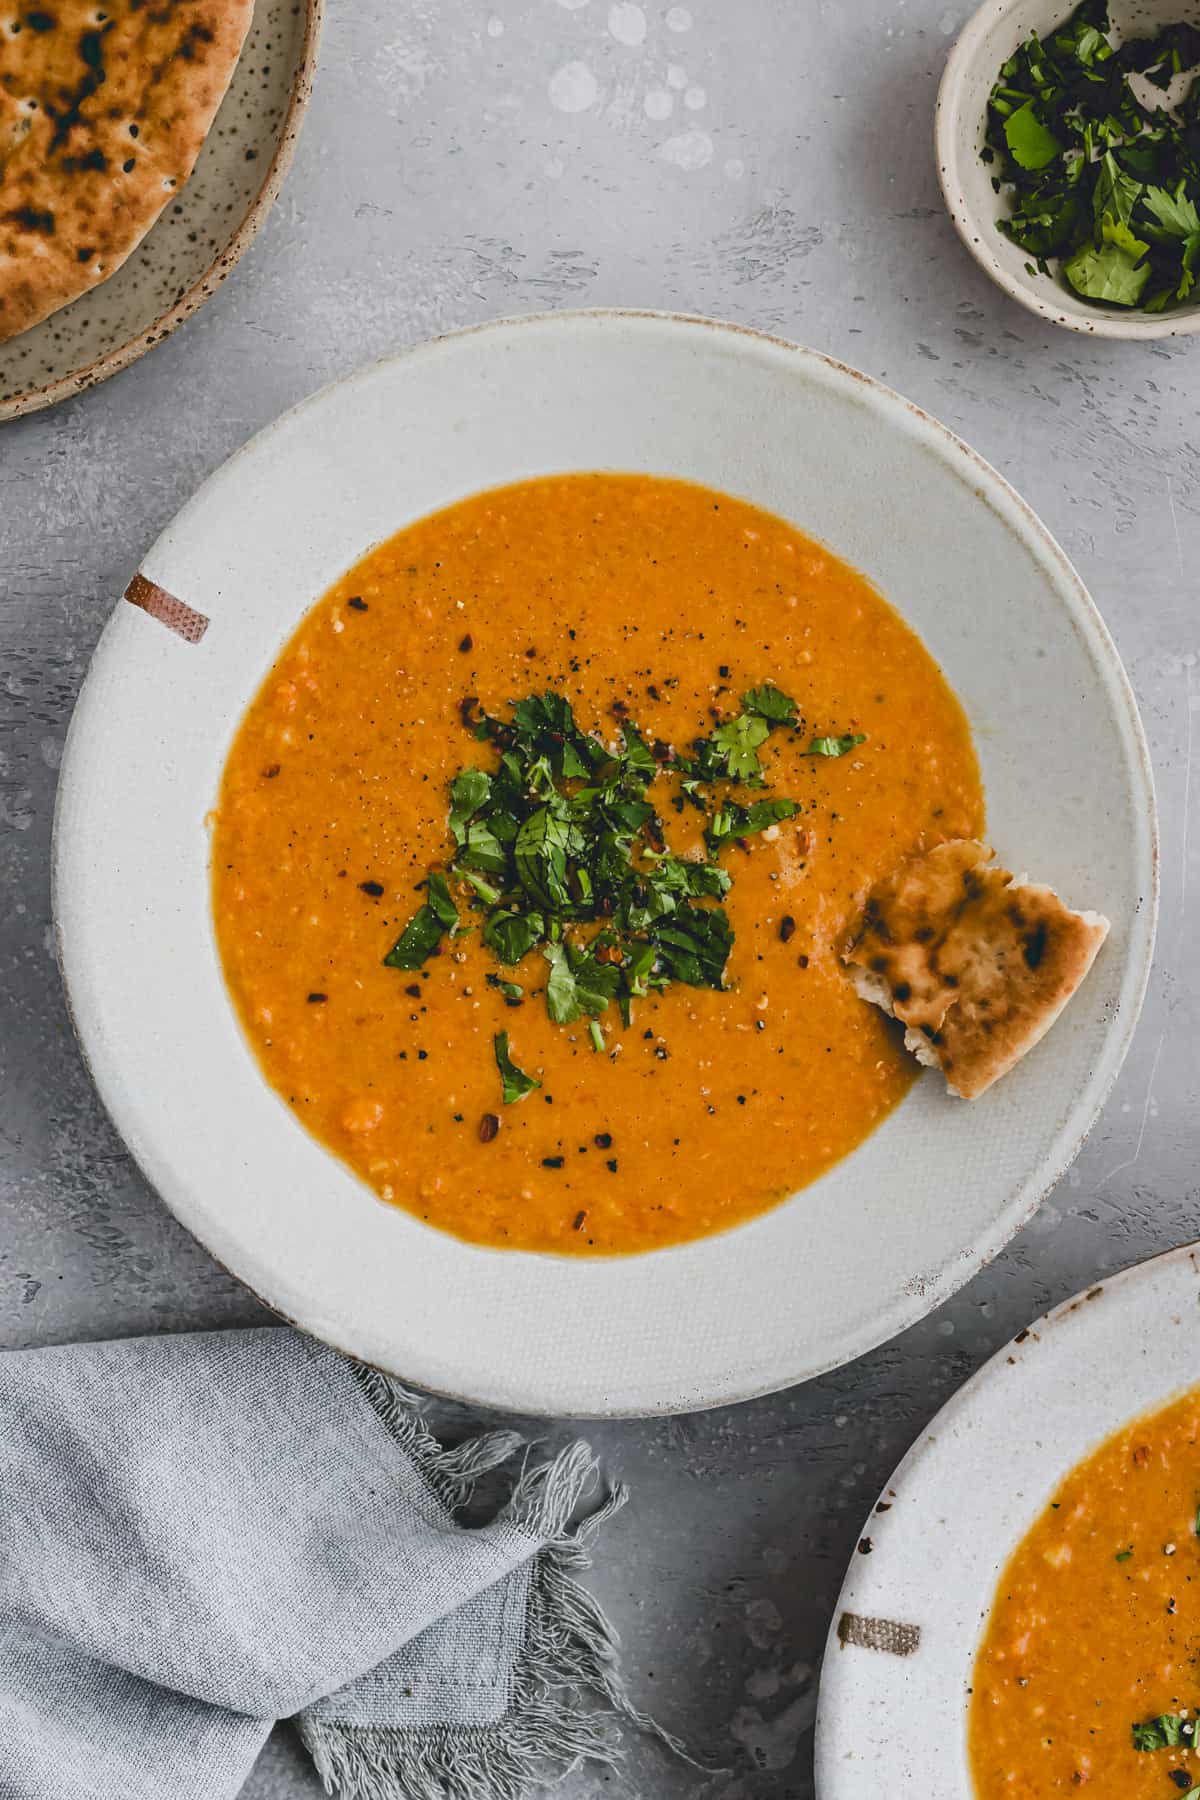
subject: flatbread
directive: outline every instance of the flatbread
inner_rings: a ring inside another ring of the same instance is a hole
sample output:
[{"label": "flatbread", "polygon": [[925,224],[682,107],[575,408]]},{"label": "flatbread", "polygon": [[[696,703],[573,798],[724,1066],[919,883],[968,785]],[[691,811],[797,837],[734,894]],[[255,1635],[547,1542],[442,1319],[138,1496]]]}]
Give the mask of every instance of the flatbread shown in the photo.
[{"label": "flatbread", "polygon": [[1086,975],[1108,931],[1109,922],[1098,914],[1072,912],[1049,887],[1031,884],[990,863],[993,851],[973,840],[954,840],[908,860],[869,895],[860,934],[844,954],[861,994],[906,1024],[906,1046],[931,1066],[940,1067],[951,1090],[966,1099],[977,1098],[1045,1035]]},{"label": "flatbread", "polygon": [[0,342],[20,333],[107,278],[124,262],[189,176],[231,78],[250,22],[254,0],[38,0],[0,13]]}]

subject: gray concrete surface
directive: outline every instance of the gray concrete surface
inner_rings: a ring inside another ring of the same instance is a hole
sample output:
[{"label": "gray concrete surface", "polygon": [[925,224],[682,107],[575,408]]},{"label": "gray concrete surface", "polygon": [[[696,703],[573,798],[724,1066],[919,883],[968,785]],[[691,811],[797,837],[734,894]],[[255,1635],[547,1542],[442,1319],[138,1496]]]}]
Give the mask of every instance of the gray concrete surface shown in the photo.
[{"label": "gray concrete surface", "polygon": [[[1163,824],[1163,905],[1158,954],[1145,1012],[1123,1076],[1077,1164],[1022,1236],[959,1297],[906,1336],[830,1377],[767,1401],[695,1418],[593,1429],[591,1435],[635,1499],[606,1535],[594,1582],[622,1629],[635,1695],[733,1775],[709,1781],[635,1743],[622,1773],[578,1772],[565,1795],[795,1800],[811,1795],[811,1728],[821,1644],[859,1523],[898,1456],[949,1393],[1027,1318],[1086,1282],[1196,1234],[1200,1184],[1194,1157],[1200,1092],[1200,961],[1195,940],[1200,754],[1192,745],[1200,701],[1200,454],[1195,446],[1200,343],[1118,347],[1042,326],[993,289],[960,249],[940,206],[929,142],[935,85],[965,0],[689,0],[689,8],[568,0],[333,0],[315,96],[295,166],[269,225],[235,276],[194,321],[121,377],[54,412],[0,428],[0,1059],[0,1346],[251,1321],[257,1308],[164,1213],[108,1127],[79,1061],[50,949],[48,864],[55,775],[70,711],[101,623],[145,548],[202,477],[282,408],[367,358],[442,330],[509,312],[594,303],[693,309],[780,331],[880,375],[965,436],[1029,497],[1080,567],[1126,659],[1151,739]],[[280,1732],[250,1782],[251,1800],[293,1800],[319,1792],[298,1747]]]}]

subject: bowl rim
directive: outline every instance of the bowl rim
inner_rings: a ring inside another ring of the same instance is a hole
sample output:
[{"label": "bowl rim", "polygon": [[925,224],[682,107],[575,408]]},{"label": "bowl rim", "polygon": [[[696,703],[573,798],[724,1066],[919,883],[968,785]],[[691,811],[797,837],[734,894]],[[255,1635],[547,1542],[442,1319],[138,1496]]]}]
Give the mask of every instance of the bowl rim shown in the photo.
[{"label": "bowl rim", "polygon": [[934,147],[940,191],[956,232],[973,259],[994,282],[1029,312],[1082,335],[1128,341],[1144,341],[1187,336],[1200,332],[1200,303],[1185,313],[1148,314],[1137,309],[1127,316],[1100,311],[1084,317],[1070,313],[1012,274],[992,249],[987,233],[994,230],[994,220],[984,222],[968,207],[963,187],[956,175],[958,161],[957,128],[963,115],[963,91],[990,29],[1011,14],[1022,0],[985,0],[963,26],[950,51],[938,88],[934,118]]},{"label": "bowl rim", "polygon": [[[164,528],[143,561],[150,566],[179,521],[203,503],[207,488],[252,454],[261,454],[302,415],[318,410],[330,395],[368,383],[393,366],[438,357],[480,336],[501,339],[520,330],[567,332],[581,324],[616,330],[629,325],[700,334],[730,343],[744,338],[752,355],[779,356],[861,386],[885,414],[908,416],[918,432],[929,435],[962,480],[1052,567],[1062,583],[1062,603],[1090,643],[1123,738],[1131,755],[1131,775],[1147,805],[1145,891],[1137,935],[1130,945],[1118,1019],[1110,1027],[1102,1053],[1048,1149],[985,1233],[922,1280],[898,1291],[866,1328],[829,1344],[799,1367],[778,1360],[769,1372],[731,1371],[700,1389],[569,1405],[571,1417],[653,1417],[738,1403],[815,1378],[864,1354],[926,1316],[990,1261],[1028,1220],[1070,1165],[1105,1103],[1132,1041],[1152,967],[1159,903],[1159,834],[1152,764],[1133,690],[1115,645],[1087,589],[1047,527],[1004,477],[943,424],[883,383],[828,354],[739,323],[662,310],[597,307],[501,317],[456,330],[374,360],[308,395],[257,432],[204,480]],[[82,968],[73,966],[63,922],[64,869],[71,855],[62,823],[82,770],[85,705],[77,703],[62,760],[52,839],[52,891],[55,943],[70,1014],[88,1070],[124,1144],[136,1138],[137,1118],[128,1117],[114,1074],[91,1054],[105,1039]],[[351,1356],[365,1357],[281,1271],[237,1266],[239,1251],[193,1217],[192,1201],[160,1180],[149,1143],[129,1151],[166,1207],[240,1283],[280,1315]],[[518,1399],[507,1394],[466,1392],[432,1381],[418,1369],[393,1370],[424,1388],[467,1403],[497,1406],[536,1416],[563,1417],[563,1405],[540,1403],[525,1385]],[[79,697],[84,702],[92,673],[115,655],[114,629],[123,622],[127,610],[118,600],[98,643]],[[696,1248],[686,1243],[658,1253],[673,1257]]]},{"label": "bowl rim", "polygon": [[[872,1647],[861,1663],[846,1660],[846,1649],[864,1640],[844,1635],[846,1618],[878,1624],[870,1616],[890,1599],[876,1584],[909,1577],[914,1560],[906,1551],[914,1538],[928,1543],[929,1532],[964,1527],[979,1470],[955,1487],[942,1461],[949,1454],[958,1470],[982,1453],[971,1442],[981,1419],[1008,1416],[1015,1421],[1008,1434],[1029,1444],[1030,1388],[1052,1381],[1078,1419],[1080,1410],[1070,1392],[1073,1380],[1089,1378],[1106,1421],[1093,1430],[1090,1411],[1083,1446],[1044,1454],[1040,1435],[1034,1433],[1035,1477],[1013,1480],[1008,1490],[1008,1510],[1028,1517],[986,1550],[987,1586],[983,1607],[972,1623],[970,1655],[964,1667],[957,1661],[962,1624],[955,1624],[954,1663],[945,1640],[945,1615],[963,1600],[962,1576],[943,1590],[932,1576],[929,1609],[919,1628],[918,1653],[928,1653],[947,1712],[957,1708],[965,1730],[972,1669],[1007,1560],[1067,1474],[1125,1426],[1180,1399],[1197,1386],[1188,1337],[1188,1376],[1180,1385],[1159,1370],[1170,1360],[1169,1326],[1193,1333],[1200,1266],[1200,1240],[1192,1239],[1096,1278],[1036,1317],[992,1353],[942,1404],[895,1466],[863,1525],[876,1555],[852,1553],[834,1607],[824,1650],[815,1729],[815,1769],[820,1800],[842,1800],[861,1783],[861,1765],[848,1759],[847,1736],[862,1731],[862,1680],[919,1712],[906,1688],[906,1665]],[[1112,1383],[1095,1381],[1097,1343],[1118,1340],[1126,1351],[1131,1338],[1125,1315],[1161,1291],[1173,1302],[1156,1306],[1164,1331],[1159,1339],[1139,1339],[1139,1355],[1123,1357],[1120,1390],[1139,1396],[1112,1402]],[[932,1800],[969,1800],[974,1784],[955,1780],[960,1771],[938,1768]],[[936,1564],[948,1548],[941,1539],[927,1554]],[[1041,1484],[1043,1463],[1054,1466],[1053,1478]],[[973,1565],[966,1580],[973,1595],[978,1571]],[[875,1765],[872,1773],[894,1776],[900,1771]],[[877,1754],[869,1739],[862,1744],[864,1758]],[[930,1728],[938,1731],[943,1722],[939,1713]]]},{"label": "bowl rim", "polygon": [[26,416],[84,392],[126,368],[183,324],[214,294],[255,239],[279,193],[293,159],[303,119],[312,94],[326,0],[303,0],[305,19],[298,61],[292,78],[275,148],[258,190],[231,235],[185,292],[134,335],[76,368],[0,400],[0,421]]}]

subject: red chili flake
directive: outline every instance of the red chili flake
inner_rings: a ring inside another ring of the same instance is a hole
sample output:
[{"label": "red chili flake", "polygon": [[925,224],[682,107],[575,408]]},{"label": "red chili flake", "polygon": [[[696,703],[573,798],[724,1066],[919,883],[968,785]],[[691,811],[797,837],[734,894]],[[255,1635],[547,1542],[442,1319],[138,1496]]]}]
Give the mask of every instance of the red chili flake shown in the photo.
[{"label": "red chili flake", "polygon": [[866,1536],[859,1540],[857,1547],[859,1553],[865,1555],[871,1554],[874,1548],[873,1543],[870,1537]]},{"label": "red chili flake", "polygon": [[718,670],[719,675],[723,680],[728,679],[731,673],[731,669],[729,665],[721,664]]},{"label": "red chili flake", "polygon": [[550,1156],[541,1159],[542,1166],[551,1169],[558,1169],[564,1166],[565,1158],[562,1156]]},{"label": "red chili flake", "polygon": [[415,998],[419,998],[423,991],[419,983],[414,982],[405,986],[405,993],[410,996]]},{"label": "red chili flake", "polygon": [[498,1134],[500,1127],[500,1121],[496,1114],[486,1113],[481,1117],[478,1129],[478,1135],[481,1142],[488,1143],[494,1140]]},{"label": "red chili flake", "polygon": [[310,1004],[324,1004],[327,1000],[327,994],[320,992],[313,992],[308,994],[307,1001]]},{"label": "red chili flake", "polygon": [[809,965],[809,958],[807,954],[801,954],[798,958],[798,964],[801,969],[807,969]]},{"label": "red chili flake", "polygon": [[607,1132],[602,1132],[595,1135],[594,1140],[596,1147],[603,1149],[607,1149],[611,1147],[613,1141],[612,1134]]},{"label": "red chili flake", "polygon": [[477,696],[465,696],[459,703],[460,721],[466,729],[473,729],[475,725],[474,711],[480,703]]},{"label": "red chili flake", "polygon": [[576,1214],[572,1228],[576,1231],[581,1231],[587,1218],[586,1210],[581,1210]]},{"label": "red chili flake", "polygon": [[364,612],[368,610],[368,604],[359,596],[353,596],[348,599],[347,604],[350,608],[360,612]]},{"label": "red chili flake", "polygon": [[801,854],[806,856],[811,853],[815,839],[811,831],[801,828],[797,834],[798,847]]},{"label": "red chili flake", "polygon": [[274,779],[279,776],[281,766],[279,763],[275,763],[263,771],[264,778],[269,780]]},{"label": "red chili flake", "polygon": [[794,917],[786,914],[781,920],[779,926],[779,937],[784,944],[788,943],[794,935],[796,928],[796,922]]},{"label": "red chili flake", "polygon": [[618,1170],[618,1161],[616,1157],[607,1159],[606,1166],[614,1175]]},{"label": "red chili flake", "polygon": [[371,897],[377,898],[383,895],[384,889],[382,884],[374,880],[368,880],[358,884],[360,890]]},{"label": "red chili flake", "polygon": [[471,634],[466,634],[461,640],[458,647],[461,653],[469,653],[474,647],[474,642]]}]

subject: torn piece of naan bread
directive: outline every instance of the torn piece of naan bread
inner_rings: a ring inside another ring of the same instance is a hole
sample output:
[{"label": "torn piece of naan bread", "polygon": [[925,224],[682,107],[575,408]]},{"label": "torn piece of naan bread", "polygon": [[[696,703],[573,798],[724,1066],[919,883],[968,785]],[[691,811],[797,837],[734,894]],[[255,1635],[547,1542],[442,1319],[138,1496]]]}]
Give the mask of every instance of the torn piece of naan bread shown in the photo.
[{"label": "torn piece of naan bread", "polygon": [[0,17],[0,342],[21,333],[111,275],[126,260],[191,173],[235,68],[253,12],[253,0],[153,0],[41,0],[15,5]]},{"label": "torn piece of naan bread", "polygon": [[1031,884],[990,863],[993,851],[973,840],[953,840],[910,858],[869,894],[859,935],[843,953],[859,992],[906,1025],[905,1044],[922,1062],[941,1069],[951,1090],[965,1099],[977,1098],[1043,1037],[1083,980],[1108,932],[1109,922],[1097,913],[1071,911],[1049,887]]}]

